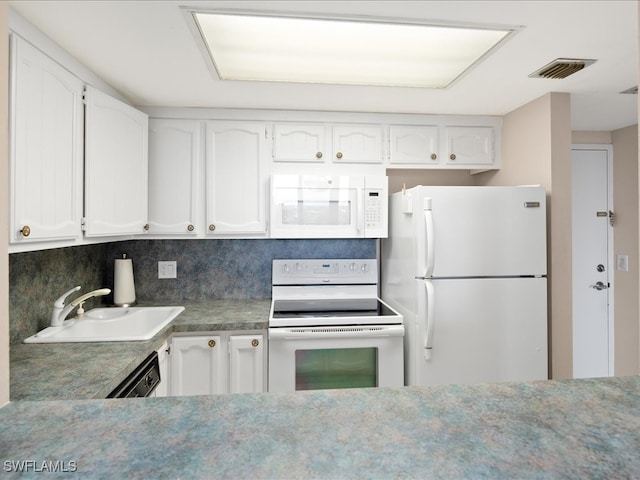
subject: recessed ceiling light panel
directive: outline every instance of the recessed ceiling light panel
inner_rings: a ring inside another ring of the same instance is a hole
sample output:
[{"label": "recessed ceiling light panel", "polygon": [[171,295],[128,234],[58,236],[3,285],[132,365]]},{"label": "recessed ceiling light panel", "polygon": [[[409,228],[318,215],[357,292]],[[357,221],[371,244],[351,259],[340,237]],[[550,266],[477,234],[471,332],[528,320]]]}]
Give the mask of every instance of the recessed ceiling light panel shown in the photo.
[{"label": "recessed ceiling light panel", "polygon": [[393,23],[361,21],[202,12],[192,11],[192,16],[220,79],[261,81],[445,88],[509,35],[514,29],[473,28],[454,26]]}]

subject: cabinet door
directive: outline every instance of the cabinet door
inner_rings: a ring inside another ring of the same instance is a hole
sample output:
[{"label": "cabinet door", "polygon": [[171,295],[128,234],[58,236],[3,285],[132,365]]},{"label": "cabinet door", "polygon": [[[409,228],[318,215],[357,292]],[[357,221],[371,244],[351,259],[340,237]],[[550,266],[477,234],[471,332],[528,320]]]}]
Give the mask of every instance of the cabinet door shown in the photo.
[{"label": "cabinet door", "polygon": [[230,363],[229,369],[230,381],[230,393],[248,393],[265,391],[264,386],[264,373],[265,363],[264,358],[265,352],[263,335],[232,335],[229,341]]},{"label": "cabinet door", "polygon": [[209,121],[207,125],[206,148],[206,213],[208,234],[264,234],[266,230],[266,184],[268,179],[266,156],[266,127],[264,123]]},{"label": "cabinet door", "polygon": [[438,126],[402,125],[392,125],[390,128],[390,163],[395,165],[400,164],[415,166],[433,166],[438,164]]},{"label": "cabinet door", "polygon": [[87,236],[102,236],[144,233],[147,222],[148,189],[148,116],[132,107],[88,86],[86,93],[85,160],[85,218]]},{"label": "cabinet door", "polygon": [[82,82],[52,60],[20,38],[13,34],[12,38],[11,127],[11,229],[10,242],[17,243],[45,240],[71,239],[81,237],[82,200],[82,159],[83,129]]},{"label": "cabinet door", "polygon": [[165,397],[170,395],[170,376],[168,347],[168,343],[166,342],[157,350],[160,373],[160,384],[156,388],[154,392],[154,397]]},{"label": "cabinet door", "polygon": [[195,336],[173,337],[171,348],[171,394],[176,396],[227,393],[226,361],[220,336]]},{"label": "cabinet door", "polygon": [[273,160],[276,162],[293,162],[316,163],[323,163],[330,151],[327,147],[327,137],[326,132],[328,127],[323,124],[318,124],[276,123],[273,127]]},{"label": "cabinet door", "polygon": [[383,163],[383,127],[380,125],[334,125],[332,130],[333,134],[332,137],[333,163]]},{"label": "cabinet door", "polygon": [[445,129],[447,156],[446,161],[447,166],[464,165],[478,166],[487,165],[492,165],[494,161],[494,131],[493,127],[480,127],[450,126]]},{"label": "cabinet door", "polygon": [[198,180],[202,157],[202,122],[190,120],[162,119],[150,119],[149,124],[149,232],[160,234],[180,234],[195,235],[203,228],[197,222],[198,216],[197,212],[199,187]]}]

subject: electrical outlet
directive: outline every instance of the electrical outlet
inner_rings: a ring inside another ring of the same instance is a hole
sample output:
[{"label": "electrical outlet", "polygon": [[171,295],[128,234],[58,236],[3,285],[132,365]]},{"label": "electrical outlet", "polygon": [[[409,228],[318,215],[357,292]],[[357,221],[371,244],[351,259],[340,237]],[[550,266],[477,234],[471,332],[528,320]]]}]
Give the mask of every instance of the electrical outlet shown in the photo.
[{"label": "electrical outlet", "polygon": [[628,272],[628,255],[619,254],[618,256],[617,254],[617,270],[620,271]]},{"label": "electrical outlet", "polygon": [[158,279],[166,279],[177,278],[177,261],[158,261]]}]

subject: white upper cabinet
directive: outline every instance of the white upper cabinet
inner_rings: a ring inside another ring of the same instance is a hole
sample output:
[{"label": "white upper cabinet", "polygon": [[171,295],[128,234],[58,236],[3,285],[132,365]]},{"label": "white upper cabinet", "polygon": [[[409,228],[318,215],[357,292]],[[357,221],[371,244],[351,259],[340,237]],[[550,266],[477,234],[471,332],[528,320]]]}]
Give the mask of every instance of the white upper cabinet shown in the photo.
[{"label": "white upper cabinet", "polygon": [[490,127],[458,126],[447,126],[445,129],[445,144],[447,149],[446,156],[446,166],[451,167],[458,165],[475,167],[490,166],[494,165],[494,128]]},{"label": "white upper cabinet", "polygon": [[399,164],[409,165],[417,167],[431,166],[438,165],[439,161],[439,130],[437,126],[408,125],[390,125],[390,148],[389,163],[392,165]]},{"label": "white upper cabinet", "polygon": [[334,125],[332,128],[332,134],[333,162],[338,163],[366,163],[381,164],[384,159],[384,153],[383,144],[384,138],[382,125]]},{"label": "white upper cabinet", "polygon": [[208,121],[206,125],[206,209],[207,235],[223,235],[266,234],[267,226],[266,220],[267,206],[266,188],[268,181],[268,164],[266,154],[266,124],[261,122],[227,121]]},{"label": "white upper cabinet", "polygon": [[274,123],[273,128],[273,162],[321,163],[342,164],[360,163],[381,164],[384,160],[384,127],[380,125],[303,123],[292,123]]},{"label": "white upper cabinet", "polygon": [[327,139],[328,137],[327,133],[328,127],[323,124],[276,123],[273,127],[273,160],[276,162],[297,162],[320,163],[324,162],[328,153]]},{"label": "white upper cabinet", "polygon": [[114,98],[88,86],[86,90],[85,138],[85,234],[92,237],[99,236],[127,235],[144,233],[147,227],[148,203],[148,115]]},{"label": "white upper cabinet", "polygon": [[196,235],[203,232],[198,210],[198,203],[200,187],[198,181],[203,155],[203,122],[192,120],[170,119],[150,119],[149,124],[149,234],[173,234]]},{"label": "white upper cabinet", "polygon": [[82,99],[83,84],[80,80],[18,36],[12,35],[11,66],[10,163],[11,189],[10,242],[15,244],[51,240],[73,240],[81,237],[82,200],[82,156],[83,134],[82,116],[83,112]]}]

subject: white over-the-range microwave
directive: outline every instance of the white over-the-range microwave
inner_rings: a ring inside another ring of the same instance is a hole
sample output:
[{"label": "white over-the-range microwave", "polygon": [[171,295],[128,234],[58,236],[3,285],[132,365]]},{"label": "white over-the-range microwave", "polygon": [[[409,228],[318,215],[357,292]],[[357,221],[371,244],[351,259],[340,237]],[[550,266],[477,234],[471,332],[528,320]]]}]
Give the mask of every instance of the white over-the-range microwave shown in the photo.
[{"label": "white over-the-range microwave", "polygon": [[299,175],[277,174],[271,177],[271,204],[270,225],[272,238],[386,238],[388,234],[388,177],[376,175]]}]

